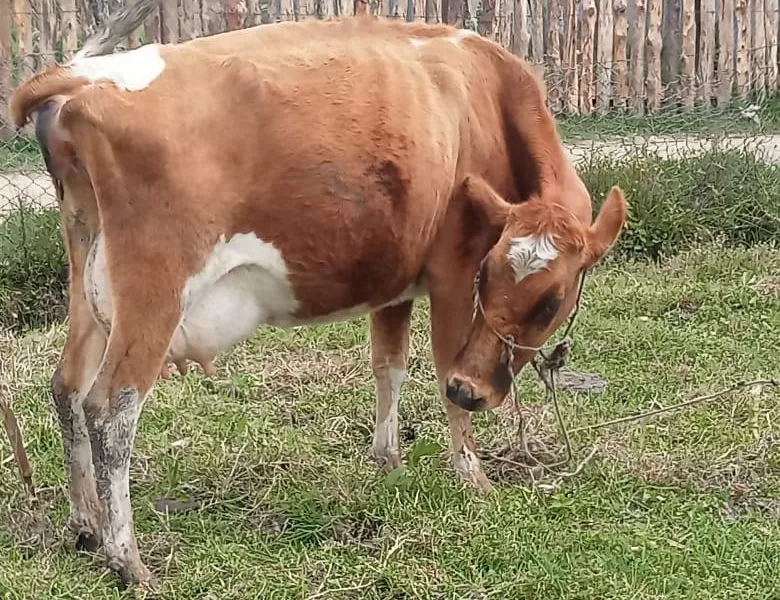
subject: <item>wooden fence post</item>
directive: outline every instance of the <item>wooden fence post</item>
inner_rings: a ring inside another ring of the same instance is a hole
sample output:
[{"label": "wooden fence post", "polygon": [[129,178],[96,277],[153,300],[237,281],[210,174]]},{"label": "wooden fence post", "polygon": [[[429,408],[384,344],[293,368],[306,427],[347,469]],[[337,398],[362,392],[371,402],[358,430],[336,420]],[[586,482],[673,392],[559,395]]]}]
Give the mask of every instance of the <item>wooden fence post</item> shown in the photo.
[{"label": "wooden fence post", "polygon": [[750,3],[751,20],[751,50],[750,54],[751,58],[751,82],[755,93],[760,100],[765,96],[766,88],[765,82],[766,76],[766,47],[764,23],[764,5],[763,0],[755,0]]},{"label": "wooden fence post", "polygon": [[561,68],[561,36],[560,32],[561,14],[561,8],[559,0],[550,0],[549,7],[549,19],[547,49],[545,59],[547,66],[547,84],[548,106],[555,114],[561,110],[562,93],[564,88],[564,79]]},{"label": "wooden fence post", "polygon": [[613,55],[615,88],[613,105],[619,111],[623,111],[627,108],[628,96],[628,60],[627,47],[628,29],[627,0],[614,0],[613,8],[614,18]]},{"label": "wooden fence post", "polygon": [[582,25],[580,42],[581,46],[580,56],[581,66],[580,97],[580,111],[584,114],[589,114],[593,111],[594,89],[594,66],[593,61],[596,30],[596,0],[584,0],[582,16]]},{"label": "wooden fence post", "polygon": [[647,109],[651,112],[657,111],[661,105],[663,91],[662,82],[662,67],[661,63],[662,41],[661,28],[663,4],[663,0],[649,0],[649,15],[646,45],[647,76],[646,81]]},{"label": "wooden fence post", "polygon": [[766,76],[766,86],[768,94],[772,94],[777,90],[778,84],[778,0],[765,0],[765,20],[766,60],[767,67]]},{"label": "wooden fence post", "polygon": [[0,141],[10,140],[14,135],[14,129],[11,124],[7,110],[8,101],[12,92],[12,85],[11,76],[12,70],[11,5],[8,0],[0,0]]},{"label": "wooden fence post", "polygon": [[695,4],[694,0],[683,0],[682,11],[682,37],[681,60],[681,85],[680,94],[683,107],[689,108],[693,106],[695,97],[695,84],[694,73],[696,49],[696,33]]},{"label": "wooden fence post", "polygon": [[565,93],[564,108],[567,112],[574,113],[578,112],[579,92],[578,61],[577,62],[579,21],[577,17],[577,0],[565,0],[565,5],[564,17],[565,21],[564,36],[563,66],[565,79]]},{"label": "wooden fence post", "polygon": [[645,56],[646,18],[646,7],[645,0],[636,0],[634,11],[634,25],[631,38],[631,59],[630,96],[630,105],[633,112],[638,115],[644,114],[644,97],[645,69],[644,60]]},{"label": "wooden fence post", "polygon": [[699,51],[700,55],[697,82],[697,97],[700,103],[706,108],[710,107],[712,99],[712,87],[714,76],[715,41],[716,0],[700,0],[700,24],[701,30]]},{"label": "wooden fence post", "polygon": [[533,59],[533,63],[537,74],[540,78],[544,77],[545,56],[544,55],[544,37],[543,10],[543,4],[542,0],[531,0],[531,50]]},{"label": "wooden fence post", "polygon": [[735,93],[739,98],[744,99],[749,92],[749,74],[750,64],[749,57],[750,21],[747,6],[747,0],[736,0],[735,7],[735,17],[737,29],[736,60],[736,88]]},{"label": "wooden fence post", "polygon": [[524,59],[528,57],[530,37],[528,31],[528,0],[515,0],[514,13],[513,36],[512,53]]},{"label": "wooden fence post", "polygon": [[612,63],[614,30],[613,29],[613,9],[611,0],[599,0],[598,11],[598,38],[596,63],[597,83],[597,96],[596,109],[599,114],[604,114],[609,111],[612,88],[612,77],[613,67]]},{"label": "wooden fence post", "polygon": [[60,0],[62,19],[62,48],[63,58],[67,61],[73,56],[78,46],[78,33],[77,6],[75,0]]},{"label": "wooden fence post", "polygon": [[719,23],[719,36],[717,102],[717,106],[725,106],[730,100],[733,87],[734,73],[733,61],[734,57],[734,0],[720,0]]}]

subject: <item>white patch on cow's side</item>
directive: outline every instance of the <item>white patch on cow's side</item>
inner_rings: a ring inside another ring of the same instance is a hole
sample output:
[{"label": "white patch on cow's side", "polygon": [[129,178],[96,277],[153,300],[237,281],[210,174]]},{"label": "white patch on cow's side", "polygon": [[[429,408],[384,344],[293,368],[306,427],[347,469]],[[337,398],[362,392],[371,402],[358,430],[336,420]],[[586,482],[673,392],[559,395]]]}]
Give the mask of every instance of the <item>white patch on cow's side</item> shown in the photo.
[{"label": "white patch on cow's side", "polygon": [[458,45],[465,39],[479,35],[478,33],[472,30],[468,29],[459,29],[457,33],[452,36],[448,37],[447,40],[456,45]]},{"label": "white patch on cow's side", "polygon": [[136,91],[147,88],[153,81],[159,77],[165,68],[166,64],[159,51],[159,47],[155,44],[147,44],[138,48],[124,52],[101,56],[95,56],[84,58],[76,58],[69,64],[73,77],[85,77],[92,82],[109,79],[121,90]]},{"label": "white patch on cow's side", "polygon": [[299,305],[290,282],[287,266],[279,250],[272,244],[264,241],[251,233],[241,233],[226,240],[223,235],[215,246],[201,271],[190,278],[184,288],[182,298],[182,319],[170,345],[170,355],[203,358],[214,358],[223,351],[250,337],[260,324],[283,325],[288,324]]},{"label": "white patch on cow's side", "polygon": [[388,458],[394,456],[400,457],[400,447],[398,435],[398,409],[402,387],[407,375],[406,370],[389,368],[387,379],[380,380],[379,385],[389,384],[389,390],[378,391],[378,398],[388,395],[390,400],[390,404],[385,418],[376,422],[372,447],[373,452],[376,457]]},{"label": "white patch on cow's side", "polygon": [[415,47],[421,47],[426,45],[430,43],[430,41],[426,39],[418,38],[410,38],[410,43]]},{"label": "white patch on cow's side", "polygon": [[559,253],[553,241],[551,236],[538,236],[533,235],[511,238],[507,258],[515,275],[515,283],[519,282],[529,275],[546,269],[551,261],[556,259]]}]

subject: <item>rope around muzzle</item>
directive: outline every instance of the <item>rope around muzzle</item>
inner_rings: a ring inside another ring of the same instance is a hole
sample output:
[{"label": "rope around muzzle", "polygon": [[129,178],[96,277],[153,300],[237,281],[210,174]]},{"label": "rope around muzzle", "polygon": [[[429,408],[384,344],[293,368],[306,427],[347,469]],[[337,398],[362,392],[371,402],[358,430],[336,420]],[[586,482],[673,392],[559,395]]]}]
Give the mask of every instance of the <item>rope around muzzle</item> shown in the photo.
[{"label": "rope around muzzle", "polygon": [[[581,273],[575,305],[561,339],[554,343],[536,347],[516,343],[513,337],[501,334],[489,321],[483,305],[479,288],[486,257],[481,261],[474,279],[474,310],[472,316],[472,324],[478,310],[488,328],[501,342],[503,346],[500,360],[505,362],[511,382],[511,394],[518,417],[518,436],[524,453],[535,465],[518,464],[529,469],[536,466],[550,472],[555,468],[570,464],[574,456],[569,432],[559,406],[556,383],[556,375],[566,364],[570,356],[573,344],[570,334],[575,324],[580,307],[587,270]],[[520,406],[516,377],[513,367],[515,351],[530,351],[536,353],[531,363],[552,401],[557,423],[565,444],[566,456],[564,460],[551,463],[542,463],[530,451],[526,437],[525,424]],[[577,473],[595,453],[595,448],[584,462],[576,468]]]}]

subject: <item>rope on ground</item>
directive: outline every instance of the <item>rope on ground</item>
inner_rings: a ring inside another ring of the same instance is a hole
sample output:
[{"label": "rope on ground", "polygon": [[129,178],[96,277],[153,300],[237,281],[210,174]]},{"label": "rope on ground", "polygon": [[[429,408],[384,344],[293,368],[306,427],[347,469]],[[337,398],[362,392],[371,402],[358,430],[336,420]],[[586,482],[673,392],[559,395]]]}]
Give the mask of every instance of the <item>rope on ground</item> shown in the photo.
[{"label": "rope on ground", "polygon": [[[505,457],[512,447],[506,448],[498,453],[487,453],[487,457],[494,460],[532,471],[536,467],[555,475],[560,480],[577,475],[596,454],[598,447],[594,446],[583,460],[578,463],[572,471],[558,472],[554,468],[570,464],[581,448],[576,451],[572,450],[571,434],[601,429],[620,424],[636,422],[659,415],[706,403],[723,397],[738,390],[758,386],[780,387],[780,381],[776,379],[758,379],[737,381],[728,387],[716,392],[700,396],[665,407],[645,411],[569,430],[560,409],[555,381],[557,372],[566,364],[571,348],[571,341],[567,338],[557,344],[549,356],[544,356],[543,360],[535,360],[532,364],[542,382],[543,382],[552,401],[559,430],[565,442],[566,456],[563,460],[550,463],[545,463],[537,459],[529,449],[527,438],[528,434],[520,407],[516,388],[513,385],[512,394],[519,421],[517,434],[524,458],[530,459],[533,464]],[[536,442],[543,447],[545,453],[549,453],[544,443]]]}]

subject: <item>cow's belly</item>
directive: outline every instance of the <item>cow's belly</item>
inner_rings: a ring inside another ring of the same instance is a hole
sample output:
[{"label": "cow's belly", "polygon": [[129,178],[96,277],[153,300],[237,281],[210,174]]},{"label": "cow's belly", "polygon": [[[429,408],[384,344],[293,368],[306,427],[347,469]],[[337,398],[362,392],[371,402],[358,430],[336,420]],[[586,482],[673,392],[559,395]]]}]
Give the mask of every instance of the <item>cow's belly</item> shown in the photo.
[{"label": "cow's belly", "polygon": [[[425,293],[424,287],[412,283],[398,296],[393,297],[376,306],[360,305],[339,307],[328,314],[309,319],[297,317],[301,304],[294,292],[285,260],[275,247],[251,234],[237,234],[228,241],[222,240],[217,244],[201,271],[190,277],[182,292],[182,310],[180,322],[170,342],[167,360],[173,362],[187,359],[202,363],[213,359],[226,350],[250,337],[260,325],[293,326],[343,320],[361,315],[373,310],[417,297]],[[85,289],[94,317],[108,333],[111,328],[114,299],[106,268],[107,262],[104,239],[101,233],[91,247],[85,271]]]}]

